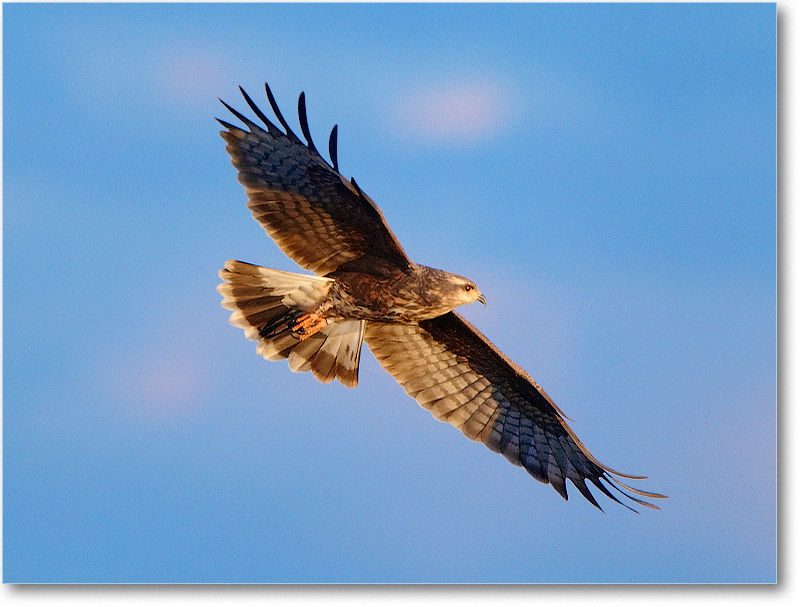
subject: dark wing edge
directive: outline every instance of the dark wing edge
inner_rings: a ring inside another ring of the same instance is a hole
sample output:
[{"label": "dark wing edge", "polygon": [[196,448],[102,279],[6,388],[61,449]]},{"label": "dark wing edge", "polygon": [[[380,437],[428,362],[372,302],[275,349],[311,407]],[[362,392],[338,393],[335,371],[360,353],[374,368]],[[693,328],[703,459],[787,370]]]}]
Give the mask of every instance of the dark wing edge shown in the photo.
[{"label": "dark wing edge", "polygon": [[511,463],[525,468],[529,474],[541,482],[551,484],[564,499],[568,499],[566,484],[567,478],[591,504],[603,510],[587,486],[587,480],[609,498],[631,510],[637,511],[612,493],[612,489],[640,506],[659,509],[656,505],[631,494],[654,500],[667,497],[631,487],[617,478],[642,479],[646,477],[623,474],[603,465],[590,453],[568,425],[564,416],[535,381],[457,313],[452,312],[441,317],[414,325],[394,325],[368,322],[364,340],[384,369],[397,380],[407,393],[439,420],[458,427],[468,438],[504,455]]},{"label": "dark wing edge", "polygon": [[263,124],[265,129],[220,99],[221,103],[246,126],[247,130],[218,118],[218,122],[227,130],[220,132],[249,199],[248,206],[257,220],[283,251],[303,267],[323,275],[330,273],[343,263],[368,255],[385,259],[403,268],[409,267],[411,263],[378,207],[352,180],[348,181],[339,173],[337,147],[338,126],[334,126],[329,139],[330,163],[321,155],[311,139],[304,93],[299,96],[298,115],[305,143],[294,133],[283,116],[269,87],[265,84],[266,93],[274,115],[283,130],[274,124],[243,89],[239,87],[247,104]]}]

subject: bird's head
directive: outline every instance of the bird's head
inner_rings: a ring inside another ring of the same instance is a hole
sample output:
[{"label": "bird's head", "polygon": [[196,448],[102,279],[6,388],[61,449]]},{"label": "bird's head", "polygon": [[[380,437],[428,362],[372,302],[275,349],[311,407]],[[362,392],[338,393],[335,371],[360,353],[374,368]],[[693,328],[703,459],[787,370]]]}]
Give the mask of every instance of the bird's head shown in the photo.
[{"label": "bird's head", "polygon": [[430,319],[448,313],[457,307],[477,301],[486,305],[486,300],[479,290],[474,282],[462,276],[436,269],[423,266],[419,266],[419,285],[421,298],[425,303],[423,314]]},{"label": "bird's head", "polygon": [[481,293],[474,282],[464,277],[450,273],[447,277],[447,287],[445,290],[446,299],[456,307],[477,301],[486,306],[486,299]]}]

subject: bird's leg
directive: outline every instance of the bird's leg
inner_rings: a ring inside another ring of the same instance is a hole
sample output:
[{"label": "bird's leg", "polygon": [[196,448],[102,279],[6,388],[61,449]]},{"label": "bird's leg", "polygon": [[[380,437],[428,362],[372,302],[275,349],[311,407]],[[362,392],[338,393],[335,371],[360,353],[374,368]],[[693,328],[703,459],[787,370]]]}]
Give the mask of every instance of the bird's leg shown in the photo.
[{"label": "bird's leg", "polygon": [[316,311],[303,314],[296,319],[295,323],[291,328],[292,332],[296,334],[301,341],[308,338],[327,326],[327,320]]}]

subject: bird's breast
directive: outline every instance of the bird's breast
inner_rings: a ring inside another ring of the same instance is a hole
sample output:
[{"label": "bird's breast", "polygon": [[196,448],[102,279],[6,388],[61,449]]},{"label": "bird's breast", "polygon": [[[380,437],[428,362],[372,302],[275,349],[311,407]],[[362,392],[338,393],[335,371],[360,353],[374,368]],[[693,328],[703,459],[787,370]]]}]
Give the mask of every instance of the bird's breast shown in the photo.
[{"label": "bird's breast", "polygon": [[331,303],[330,314],[347,318],[370,320],[382,322],[405,323],[415,323],[441,314],[435,312],[432,317],[430,302],[426,301],[419,288],[419,284],[413,275],[398,272],[393,274],[379,275],[360,273],[343,273],[336,277],[336,281],[329,292],[328,299]]}]

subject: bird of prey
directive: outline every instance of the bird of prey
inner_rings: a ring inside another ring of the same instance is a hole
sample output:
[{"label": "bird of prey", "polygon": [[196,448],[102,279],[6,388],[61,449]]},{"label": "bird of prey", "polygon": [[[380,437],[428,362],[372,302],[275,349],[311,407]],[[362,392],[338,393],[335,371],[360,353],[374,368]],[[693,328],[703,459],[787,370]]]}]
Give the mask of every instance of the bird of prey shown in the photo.
[{"label": "bird of prey", "polygon": [[231,310],[230,323],[243,329],[247,338],[257,342],[257,352],[268,360],[287,359],[292,372],[309,371],[324,384],[337,378],[345,387],[356,387],[362,342],[366,343],[384,369],[424,408],[438,420],[452,424],[470,438],[499,453],[543,483],[549,483],[567,500],[567,478],[589,502],[601,508],[587,486],[587,480],[612,500],[634,510],[611,492],[611,488],[641,506],[658,507],[631,494],[653,499],[666,497],[632,488],[617,478],[645,479],[617,472],[597,462],[576,436],[560,410],[537,383],[454,310],[457,306],[486,300],[472,280],[410,261],[377,205],[355,183],[338,173],[336,125],[329,138],[330,164],[318,152],[309,133],[304,94],[299,97],[298,114],[305,143],[290,129],[267,85],[266,95],[281,129],[271,122],[240,86],[245,101],[264,125],[260,126],[222,101],[247,129],[219,120],[226,130],[220,132],[244,190],[253,216],[286,255],[312,274],[289,273],[229,259],[219,274],[223,308]]}]

